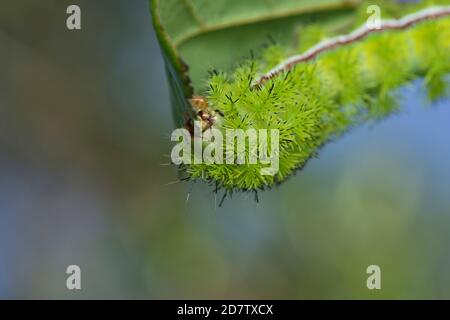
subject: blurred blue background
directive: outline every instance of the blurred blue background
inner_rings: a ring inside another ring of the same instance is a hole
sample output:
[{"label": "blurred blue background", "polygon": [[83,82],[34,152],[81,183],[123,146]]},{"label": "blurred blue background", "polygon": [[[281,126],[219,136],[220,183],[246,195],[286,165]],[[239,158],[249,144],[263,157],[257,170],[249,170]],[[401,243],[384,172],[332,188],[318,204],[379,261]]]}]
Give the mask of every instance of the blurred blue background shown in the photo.
[{"label": "blurred blue background", "polygon": [[[191,298],[271,298],[275,299],[350,298],[450,298],[450,100],[442,100],[430,105],[420,80],[404,88],[399,92],[404,111],[385,120],[360,127],[325,147],[318,158],[311,161],[304,170],[278,188],[261,194],[259,205],[245,195],[237,195],[217,209],[213,191],[205,185],[167,184],[178,179],[175,168],[166,165],[170,148],[169,135],[173,126],[163,62],[151,25],[147,0],[76,1],[82,8],[83,29],[74,33],[65,28],[66,10],[71,1],[43,1],[21,0],[2,3],[0,21],[0,298]],[[72,264],[80,265],[82,272],[82,291],[66,290],[66,267]],[[372,264],[380,265],[382,273],[382,290],[367,290],[365,269]]]}]

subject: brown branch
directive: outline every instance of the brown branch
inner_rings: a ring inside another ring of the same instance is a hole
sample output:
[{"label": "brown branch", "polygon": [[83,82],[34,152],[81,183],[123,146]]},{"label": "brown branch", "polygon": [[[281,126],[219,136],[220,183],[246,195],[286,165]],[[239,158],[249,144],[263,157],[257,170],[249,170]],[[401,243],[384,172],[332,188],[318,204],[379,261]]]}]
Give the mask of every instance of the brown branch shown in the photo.
[{"label": "brown branch", "polygon": [[320,53],[361,40],[371,33],[381,32],[388,30],[398,30],[405,29],[425,20],[430,20],[448,16],[450,16],[450,6],[441,6],[437,7],[431,7],[406,16],[397,20],[389,20],[381,21],[379,28],[370,28],[365,24],[356,30],[347,35],[342,35],[325,40],[308,50],[302,54],[293,56],[287,59],[271,70],[267,73],[261,76],[254,86],[255,87],[260,87],[267,81],[273,78],[279,74],[288,71],[298,64],[304,62],[314,59]]}]

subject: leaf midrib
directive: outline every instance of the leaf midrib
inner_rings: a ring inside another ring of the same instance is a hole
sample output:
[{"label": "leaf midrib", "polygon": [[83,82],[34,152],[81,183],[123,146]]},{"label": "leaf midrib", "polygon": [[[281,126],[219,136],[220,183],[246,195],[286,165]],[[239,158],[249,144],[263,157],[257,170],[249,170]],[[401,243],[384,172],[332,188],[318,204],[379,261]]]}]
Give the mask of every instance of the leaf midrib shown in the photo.
[{"label": "leaf midrib", "polygon": [[342,3],[324,4],[312,4],[295,9],[290,9],[277,12],[272,12],[245,19],[238,19],[215,24],[209,24],[200,17],[188,0],[183,0],[183,3],[190,8],[189,10],[194,19],[198,23],[199,27],[196,31],[186,33],[172,39],[173,44],[176,48],[180,48],[187,42],[195,38],[205,34],[232,28],[248,25],[269,21],[291,17],[304,14],[335,10],[338,9],[355,8],[360,1],[361,0],[350,0]]}]

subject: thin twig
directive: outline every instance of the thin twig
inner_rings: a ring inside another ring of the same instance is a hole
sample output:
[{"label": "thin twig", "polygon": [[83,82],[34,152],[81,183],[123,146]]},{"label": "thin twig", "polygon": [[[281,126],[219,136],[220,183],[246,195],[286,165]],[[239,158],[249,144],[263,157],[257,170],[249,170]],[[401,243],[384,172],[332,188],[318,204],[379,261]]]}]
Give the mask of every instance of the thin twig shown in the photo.
[{"label": "thin twig", "polygon": [[341,46],[353,43],[364,38],[371,33],[380,32],[388,30],[394,30],[405,29],[425,20],[435,19],[447,16],[450,16],[450,6],[438,6],[428,8],[406,16],[397,20],[394,19],[381,21],[379,28],[369,28],[366,23],[359,28],[347,35],[342,35],[327,39],[322,41],[302,54],[293,56],[287,59],[259,78],[254,87],[259,87],[269,80],[281,73],[288,71],[298,64],[304,62],[314,59],[318,54]]}]

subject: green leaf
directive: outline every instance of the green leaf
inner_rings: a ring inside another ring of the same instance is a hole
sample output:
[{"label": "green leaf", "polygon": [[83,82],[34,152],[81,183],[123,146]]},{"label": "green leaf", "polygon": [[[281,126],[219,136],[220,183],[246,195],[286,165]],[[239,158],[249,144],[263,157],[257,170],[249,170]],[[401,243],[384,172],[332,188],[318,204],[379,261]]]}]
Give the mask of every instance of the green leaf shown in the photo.
[{"label": "green leaf", "polygon": [[[378,120],[399,110],[395,90],[416,78],[423,76],[431,99],[439,98],[447,94],[448,84],[445,78],[450,69],[450,45],[449,40],[450,6],[435,6],[449,4],[450,0],[432,0],[403,4],[386,0],[359,1],[265,0],[214,0],[152,0],[153,20],[163,51],[171,87],[177,126],[182,127],[209,116],[205,122],[210,128],[217,129],[223,134],[228,129],[277,130],[279,139],[279,148],[275,146],[275,175],[265,175],[266,163],[195,163],[187,161],[179,166],[183,179],[207,181],[226,192],[265,190],[282,182],[314,157],[322,146],[362,122]],[[368,30],[366,25],[368,4],[375,4],[383,8],[383,18],[396,18],[384,22],[381,30]],[[204,96],[209,105],[208,110],[197,114],[187,101],[195,92]],[[232,160],[243,153],[247,158],[251,151],[250,146],[242,152],[232,149]],[[190,123],[182,119],[189,112]],[[252,48],[257,55],[248,55]],[[206,143],[201,147],[207,149],[211,146]],[[227,140],[221,149],[227,149]],[[220,71],[208,74],[208,70]]]},{"label": "green leaf", "polygon": [[199,92],[204,90],[209,71],[216,69],[224,71],[232,71],[252,50],[256,50],[273,39],[285,46],[294,42],[299,28],[308,24],[320,22],[324,28],[338,28],[348,22],[361,0],[212,0],[151,0],[151,7],[153,22],[165,57],[175,105],[174,109],[176,114],[183,109],[189,111],[186,101],[181,101],[182,97],[190,97],[194,91]]}]

